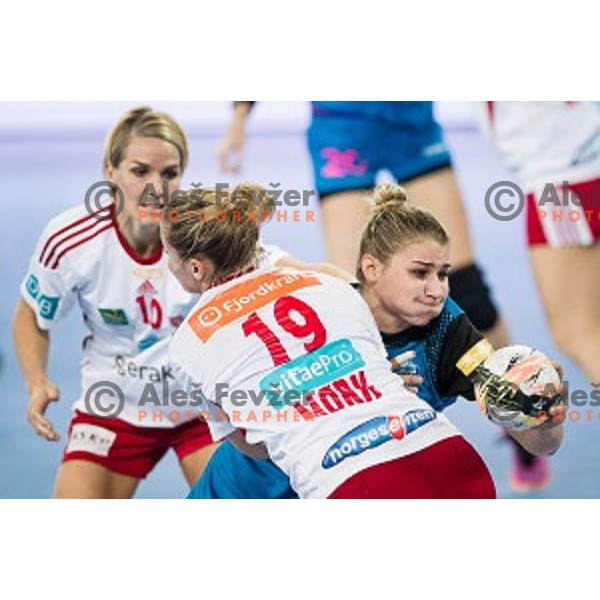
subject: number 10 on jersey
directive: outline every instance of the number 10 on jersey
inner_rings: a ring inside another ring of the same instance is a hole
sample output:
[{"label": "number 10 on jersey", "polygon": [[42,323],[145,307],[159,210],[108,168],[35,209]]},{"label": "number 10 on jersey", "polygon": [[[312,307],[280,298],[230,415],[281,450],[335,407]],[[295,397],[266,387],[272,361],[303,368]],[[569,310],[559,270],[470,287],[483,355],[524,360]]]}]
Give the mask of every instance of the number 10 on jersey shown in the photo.
[{"label": "number 10 on jersey", "polygon": [[143,323],[149,325],[154,329],[160,329],[163,318],[163,312],[159,301],[153,297],[148,303],[145,295],[140,295],[136,297],[136,301],[140,309]]}]

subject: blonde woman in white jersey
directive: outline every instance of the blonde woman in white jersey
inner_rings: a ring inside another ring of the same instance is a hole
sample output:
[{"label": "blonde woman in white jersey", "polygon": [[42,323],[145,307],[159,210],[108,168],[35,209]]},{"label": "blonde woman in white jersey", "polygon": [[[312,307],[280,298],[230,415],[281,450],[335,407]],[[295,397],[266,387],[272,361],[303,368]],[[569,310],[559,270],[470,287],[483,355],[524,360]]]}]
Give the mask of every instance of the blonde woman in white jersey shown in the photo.
[{"label": "blonde woman in white jersey", "polygon": [[[140,402],[143,396],[162,399],[165,385],[170,394],[179,386],[168,363],[167,341],[197,299],[183,290],[169,272],[159,233],[160,208],[179,186],[188,160],[188,144],[182,128],[168,115],[144,107],[125,114],[107,136],[103,166],[105,179],[111,183],[114,199],[107,208],[94,211],[82,204],[51,219],[41,236],[24,279],[14,321],[15,344],[29,396],[28,417],[37,434],[55,443],[60,437],[46,414],[48,406],[60,398],[59,388],[47,372],[51,328],[78,303],[88,332],[84,341],[80,396],[75,405],[63,457],[53,493],[58,498],[130,498],[137,487],[167,451],[174,448],[189,485],[198,479],[214,448],[206,424],[182,408]],[[266,260],[279,260],[276,249],[266,253]],[[116,403],[116,413],[103,412],[111,402]],[[122,390],[122,405],[118,401],[116,389]],[[105,389],[105,396],[88,395],[95,389],[99,394]],[[145,201],[144,217],[138,212]]]}]

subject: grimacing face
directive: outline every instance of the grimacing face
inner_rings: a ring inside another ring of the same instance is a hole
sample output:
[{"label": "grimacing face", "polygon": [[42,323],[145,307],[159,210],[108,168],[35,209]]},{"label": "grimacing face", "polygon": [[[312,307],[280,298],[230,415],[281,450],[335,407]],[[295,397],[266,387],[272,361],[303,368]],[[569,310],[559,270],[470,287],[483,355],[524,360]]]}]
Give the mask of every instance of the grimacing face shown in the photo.
[{"label": "grimacing face", "polygon": [[449,293],[448,273],[450,268],[449,257],[449,247],[429,239],[403,246],[386,264],[382,265],[371,284],[375,295],[384,311],[406,325],[424,326],[440,314]]},{"label": "grimacing face", "polygon": [[[160,204],[165,204],[172,195],[175,190],[179,189],[182,173],[180,156],[177,147],[170,143],[158,138],[134,136],[130,140],[121,162],[118,167],[110,166],[106,168],[106,175],[109,180],[119,186],[124,196],[124,212],[134,220],[138,220],[140,207],[149,216],[143,221],[158,227],[160,209],[150,203],[145,207],[141,204],[142,198],[151,202],[156,198]],[[156,195],[148,195],[150,190],[155,191]],[[150,183],[154,189],[147,187]]]}]

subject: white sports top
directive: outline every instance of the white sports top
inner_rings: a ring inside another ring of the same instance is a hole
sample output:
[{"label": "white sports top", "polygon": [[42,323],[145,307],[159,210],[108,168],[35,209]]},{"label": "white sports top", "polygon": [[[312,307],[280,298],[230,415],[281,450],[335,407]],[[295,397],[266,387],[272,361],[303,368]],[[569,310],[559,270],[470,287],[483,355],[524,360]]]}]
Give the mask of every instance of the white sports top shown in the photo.
[{"label": "white sports top", "polygon": [[241,428],[250,444],[264,443],[271,458],[290,478],[292,487],[303,498],[324,498],[356,472],[418,451],[458,433],[445,416],[437,413],[425,402],[405,389],[401,378],[391,372],[384,347],[371,312],[359,293],[345,282],[322,274],[270,268],[254,271],[206,292],[174,335],[171,345],[171,360],[195,381],[200,382],[204,396],[226,416],[227,424],[209,422],[216,438]]},{"label": "white sports top", "polygon": [[[160,247],[154,256],[145,259],[137,256],[118,229],[110,208],[92,217],[82,204],[53,218],[42,234],[21,287],[21,295],[35,312],[39,326],[47,331],[78,303],[88,332],[83,341],[83,356],[81,364],[81,394],[72,408],[102,416],[116,416],[134,425],[145,427],[171,427],[189,419],[189,403],[181,407],[172,406],[172,394],[179,389],[187,390],[189,385],[178,380],[168,360],[168,341],[199,298],[183,289],[168,269],[166,253]],[[262,265],[273,265],[286,254],[276,246],[264,246],[261,255]],[[122,390],[122,408],[117,416],[114,412],[102,413],[118,403],[114,385]],[[85,402],[86,392],[96,389]],[[108,389],[107,395],[102,396],[101,389]],[[102,381],[113,385],[98,385]],[[177,417],[177,409],[184,411]]]}]

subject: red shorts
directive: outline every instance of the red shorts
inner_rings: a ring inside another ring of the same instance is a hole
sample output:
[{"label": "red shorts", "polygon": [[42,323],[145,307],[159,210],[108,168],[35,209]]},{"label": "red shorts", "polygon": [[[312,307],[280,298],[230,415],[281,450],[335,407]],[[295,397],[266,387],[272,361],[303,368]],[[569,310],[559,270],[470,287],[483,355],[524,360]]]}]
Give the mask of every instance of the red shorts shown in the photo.
[{"label": "red shorts", "polygon": [[459,499],[488,499],[496,497],[496,490],[491,476],[483,460],[471,445],[463,437],[457,436],[442,441],[416,453],[368,468],[351,476],[328,497],[338,499],[364,498],[377,499]]},{"label": "red shorts", "polygon": [[173,428],[147,428],[132,425],[119,419],[99,418],[76,410],[70,424],[67,443],[63,456],[63,462],[71,460],[84,460],[99,464],[115,472],[140,479],[144,479],[171,447],[174,449],[180,460],[186,456],[213,443],[207,424],[197,418]]},{"label": "red shorts", "polygon": [[527,194],[527,231],[528,245],[545,245],[558,248],[565,247],[581,247],[593,245],[600,240],[600,178],[576,184],[569,184],[567,189],[555,185],[556,194],[551,195],[548,191]]}]

